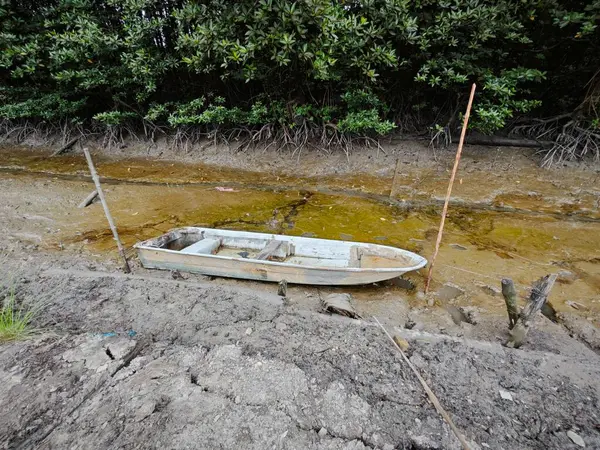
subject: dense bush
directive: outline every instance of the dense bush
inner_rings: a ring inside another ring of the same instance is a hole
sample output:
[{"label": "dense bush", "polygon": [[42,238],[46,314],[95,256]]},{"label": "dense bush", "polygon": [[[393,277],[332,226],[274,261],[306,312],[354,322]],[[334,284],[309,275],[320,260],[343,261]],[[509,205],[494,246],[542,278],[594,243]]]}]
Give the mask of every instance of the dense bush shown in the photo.
[{"label": "dense bush", "polygon": [[275,0],[13,0],[0,7],[0,117],[12,124],[24,120],[36,124],[66,123],[96,129],[124,126],[131,131],[144,128],[147,132],[189,130],[207,131],[241,129],[255,132],[269,126],[269,133],[339,133],[368,136],[384,135],[397,127],[403,130],[422,130],[435,124],[454,128],[471,81],[479,84],[472,125],[487,134],[506,127],[518,116],[536,118],[576,112],[578,126],[593,131],[598,124],[597,91],[589,89],[600,65],[599,1],[533,0],[299,0],[295,1]]}]

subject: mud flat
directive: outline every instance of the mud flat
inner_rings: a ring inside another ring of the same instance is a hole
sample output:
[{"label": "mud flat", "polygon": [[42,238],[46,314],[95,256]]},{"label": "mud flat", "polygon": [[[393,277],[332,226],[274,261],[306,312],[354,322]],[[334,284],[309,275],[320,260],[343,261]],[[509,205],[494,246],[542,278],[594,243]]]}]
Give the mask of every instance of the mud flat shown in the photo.
[{"label": "mud flat", "polygon": [[[29,341],[0,344],[0,403],[0,441],[3,448],[175,448],[460,449],[457,440],[429,402],[420,385],[370,317],[374,315],[409,342],[409,356],[474,448],[560,449],[579,448],[566,432],[575,432],[589,448],[600,448],[599,261],[600,235],[593,200],[595,171],[580,170],[570,179],[560,178],[560,189],[538,182],[536,195],[515,197],[517,183],[471,188],[451,213],[446,243],[440,254],[433,307],[417,294],[423,281],[419,272],[408,277],[417,288],[395,283],[351,289],[357,311],[365,319],[360,321],[320,313],[319,297],[341,289],[290,286],[286,301],[276,295],[277,285],[187,275],[175,280],[170,273],[143,270],[134,260],[134,275],[120,274],[108,230],[98,203],[80,211],[76,206],[93,189],[76,157],[62,157],[49,169],[44,154],[13,149],[0,155],[0,232],[0,278],[15,288],[19,303],[44,305],[35,325],[44,331]],[[126,245],[180,225],[202,225],[389,243],[430,255],[437,221],[436,186],[447,175],[433,163],[407,164],[414,175],[434,173],[429,182],[410,183],[415,193],[409,206],[385,201],[383,185],[341,186],[333,179],[303,179],[302,173],[288,183],[284,173],[257,171],[250,181],[230,166],[205,173],[212,179],[192,181],[178,169],[169,175],[160,160],[100,160],[98,171],[110,180],[106,188],[108,200]],[[507,321],[498,290],[501,276],[512,276],[523,294],[534,278],[557,269],[567,272],[550,297],[558,323],[540,315],[523,348],[518,350],[503,348]],[[551,176],[526,165],[521,179]],[[154,165],[158,173],[135,177],[136,170]],[[448,313],[449,305],[464,312],[465,322]],[[181,160],[182,171],[201,172],[192,164]],[[231,186],[239,192],[220,192],[215,186]],[[380,162],[367,169],[375,180]],[[494,162],[499,167],[512,161],[501,157]],[[483,179],[488,167],[472,176]]]}]

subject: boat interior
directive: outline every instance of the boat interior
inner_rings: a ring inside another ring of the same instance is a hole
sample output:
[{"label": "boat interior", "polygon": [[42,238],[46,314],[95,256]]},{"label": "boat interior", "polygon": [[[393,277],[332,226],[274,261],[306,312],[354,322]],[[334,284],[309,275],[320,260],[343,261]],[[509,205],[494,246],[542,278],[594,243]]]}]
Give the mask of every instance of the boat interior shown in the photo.
[{"label": "boat interior", "polygon": [[218,230],[175,230],[165,235],[147,242],[146,246],[161,248],[192,255],[216,255],[226,257],[279,262],[308,266],[368,268],[392,268],[413,266],[418,262],[394,249],[374,245],[354,244],[349,242],[267,235],[244,233],[237,234]]}]

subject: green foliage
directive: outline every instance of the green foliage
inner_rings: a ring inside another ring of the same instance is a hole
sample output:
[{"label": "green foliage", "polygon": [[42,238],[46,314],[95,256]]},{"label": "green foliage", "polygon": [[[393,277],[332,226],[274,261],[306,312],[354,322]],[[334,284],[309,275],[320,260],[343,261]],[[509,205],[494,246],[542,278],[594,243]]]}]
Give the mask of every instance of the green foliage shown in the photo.
[{"label": "green foliage", "polygon": [[127,121],[138,116],[134,113],[131,112],[113,111],[96,114],[93,119],[107,126],[116,126],[121,125]]},{"label": "green foliage", "polygon": [[16,302],[14,289],[11,289],[1,305],[0,310],[0,343],[5,342],[26,339],[39,331],[32,327],[31,323],[40,312],[40,308],[33,307],[17,306]]},{"label": "green foliage", "polygon": [[587,2],[560,0],[418,0],[300,0],[204,0],[200,2],[189,0],[26,0],[2,4],[0,15],[0,119],[49,121],[69,120],[113,126],[142,124],[143,119],[166,128],[189,127],[214,128],[271,126],[291,129],[301,124],[337,126],[339,131],[357,134],[386,134],[393,130],[406,110],[417,112],[421,129],[437,122],[447,123],[464,99],[472,81],[480,85],[475,102],[473,127],[489,134],[508,125],[517,115],[548,115],[575,109],[585,95],[586,85],[600,65],[600,0]]}]

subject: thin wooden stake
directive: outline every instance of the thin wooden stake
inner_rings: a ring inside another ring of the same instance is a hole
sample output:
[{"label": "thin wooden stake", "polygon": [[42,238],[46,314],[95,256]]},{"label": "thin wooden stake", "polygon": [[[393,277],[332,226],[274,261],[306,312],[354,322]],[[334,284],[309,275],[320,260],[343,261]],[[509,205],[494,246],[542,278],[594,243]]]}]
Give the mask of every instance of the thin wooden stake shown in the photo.
[{"label": "thin wooden stake", "polygon": [[426,382],[398,344],[383,325],[379,321],[374,315],[373,317],[379,326],[385,333],[400,353],[404,361],[406,362],[418,379],[438,413],[439,413],[448,424],[460,442],[464,450],[470,450],[469,446],[462,434],[455,425],[449,415],[443,407],[436,396],[427,384]]},{"label": "thin wooden stake", "polygon": [[105,214],[118,248],[119,253],[123,260],[125,273],[130,273],[131,270],[127,259],[115,225],[109,210],[101,187],[99,178],[89,152],[87,148],[84,148],[83,151],[85,155],[93,181],[94,181],[98,195],[102,204]]},{"label": "thin wooden stake", "polygon": [[393,200],[394,198],[397,194],[396,183],[397,185],[400,170],[400,166],[401,162],[400,163],[400,158],[397,158],[392,183],[390,194],[390,200]]},{"label": "thin wooden stake", "polygon": [[454,165],[449,183],[441,218],[434,253],[431,261],[425,286],[425,294],[428,293],[430,283],[435,262],[439,249],[441,241],[450,198],[454,181],[457,171],[462,151],[471,110],[477,84],[473,83],[462,128]]}]

